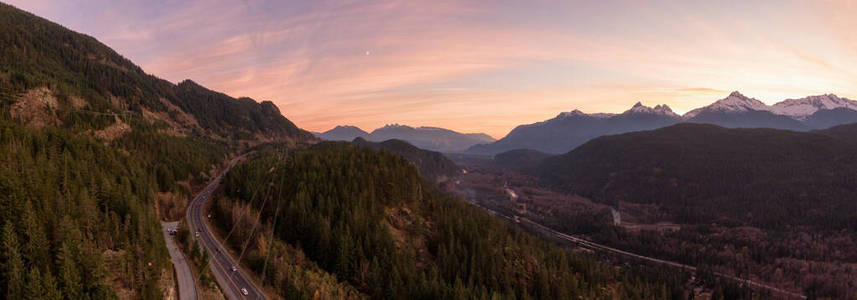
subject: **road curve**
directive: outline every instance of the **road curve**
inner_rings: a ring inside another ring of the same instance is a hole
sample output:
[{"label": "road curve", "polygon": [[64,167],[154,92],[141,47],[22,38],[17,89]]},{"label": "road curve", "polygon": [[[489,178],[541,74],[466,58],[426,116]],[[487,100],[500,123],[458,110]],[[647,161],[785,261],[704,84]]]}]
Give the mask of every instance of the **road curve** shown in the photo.
[{"label": "road curve", "polygon": [[[239,156],[231,160],[225,169],[214,178],[208,184],[191,202],[188,208],[186,217],[188,222],[190,233],[194,234],[199,231],[198,242],[208,253],[210,258],[209,265],[213,274],[225,296],[230,299],[267,299],[261,290],[240,267],[225,249],[213,233],[205,219],[203,207],[205,202],[217,188],[223,177],[243,156]],[[243,295],[242,289],[246,289],[248,295]],[[235,271],[230,270],[234,265],[238,269]]]},{"label": "road curve", "polygon": [[178,227],[178,222],[161,222],[162,227],[162,231],[171,260],[174,266],[179,288],[179,294],[180,300],[194,300],[198,299],[194,276],[188,262],[182,252],[177,246],[174,240],[174,236],[169,235],[169,230]]}]

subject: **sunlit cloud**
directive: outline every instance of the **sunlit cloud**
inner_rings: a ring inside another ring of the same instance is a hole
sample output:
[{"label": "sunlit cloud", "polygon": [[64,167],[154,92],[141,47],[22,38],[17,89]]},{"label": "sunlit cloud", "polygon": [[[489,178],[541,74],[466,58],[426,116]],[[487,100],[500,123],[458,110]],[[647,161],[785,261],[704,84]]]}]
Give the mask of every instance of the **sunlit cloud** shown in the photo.
[{"label": "sunlit cloud", "polygon": [[188,78],[227,94],[274,101],[285,115],[308,130],[322,131],[340,124],[353,124],[369,130],[391,123],[444,127],[465,132],[484,132],[500,138],[517,125],[540,121],[574,109],[590,112],[622,112],[639,100],[649,105],[668,104],[678,113],[708,104],[736,89],[767,103],[814,94],[833,93],[857,99],[857,7],[850,1],[802,2],[756,2],[520,1],[498,1],[491,3],[448,1],[193,1],[167,2],[97,1],[11,1],[16,5],[74,29],[95,36],[153,74],[177,82]]}]

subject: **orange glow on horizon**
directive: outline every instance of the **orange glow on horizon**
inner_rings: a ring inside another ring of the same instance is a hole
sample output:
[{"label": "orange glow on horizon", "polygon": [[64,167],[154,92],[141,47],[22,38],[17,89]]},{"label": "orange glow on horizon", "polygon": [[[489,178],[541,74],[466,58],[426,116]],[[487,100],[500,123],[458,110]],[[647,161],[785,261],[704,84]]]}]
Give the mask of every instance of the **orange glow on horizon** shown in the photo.
[{"label": "orange glow on horizon", "polygon": [[[553,1],[474,3],[435,1],[313,1],[304,3],[207,1],[174,3],[133,3],[102,0],[53,3],[39,0],[14,0],[12,4],[81,32],[94,36],[151,73],[175,82],[189,78],[219,92],[274,102],[288,118],[304,129],[323,132],[337,125],[354,125],[369,131],[389,123],[442,127],[462,132],[483,132],[499,139],[517,125],[538,122],[577,108],[585,112],[623,112],[639,100],[647,105],[668,104],[677,114],[708,104],[736,90],[770,104],[786,99],[828,93],[857,99],[857,4],[848,1],[711,3],[707,2],[654,3],[631,1]],[[100,13],[85,16],[75,12],[88,7]]]}]

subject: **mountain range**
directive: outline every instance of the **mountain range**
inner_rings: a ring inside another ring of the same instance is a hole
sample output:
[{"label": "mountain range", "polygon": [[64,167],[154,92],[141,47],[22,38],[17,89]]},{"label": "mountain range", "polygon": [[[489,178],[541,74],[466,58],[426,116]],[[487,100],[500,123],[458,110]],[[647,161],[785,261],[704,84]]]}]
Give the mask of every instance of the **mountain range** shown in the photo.
[{"label": "mountain range", "polygon": [[828,128],[833,126],[857,121],[857,101],[828,94],[797,99],[788,99],[770,106],[756,99],[748,97],[736,91],[726,97],[706,106],[694,109],[681,116],[675,113],[666,104],[650,107],[637,103],[631,108],[620,114],[599,113],[587,114],[577,110],[561,113],[552,119],[536,123],[518,126],[503,138],[492,143],[475,145],[467,149],[467,153],[491,155],[515,149],[531,149],[554,154],[564,153],[596,137],[629,132],[655,129],[679,123],[702,123],[713,124],[729,128],[768,128],[801,131]]},{"label": "mountain range", "polygon": [[322,133],[313,133],[319,138],[323,140],[336,141],[351,141],[359,137],[369,141],[379,142],[394,139],[405,141],[419,148],[429,150],[443,152],[461,152],[476,144],[488,143],[496,141],[490,136],[483,133],[461,133],[446,129],[435,127],[412,127],[404,125],[392,124],[376,129],[369,133],[355,126],[337,126],[332,129]]},{"label": "mountain range", "polygon": [[577,110],[561,113],[552,119],[532,124],[518,126],[505,137],[493,143],[476,145],[466,151],[475,154],[494,154],[517,149],[531,149],[554,154],[566,152],[591,139],[604,135],[659,128],[681,122],[681,118],[665,105],[659,105],[654,108],[645,106],[638,102],[630,109],[620,114],[587,114]]},{"label": "mountain range", "polygon": [[[213,291],[209,255],[200,253],[187,226],[174,238],[165,236],[160,221],[182,219],[193,195],[211,179],[223,188],[201,190],[209,198],[209,222],[226,232],[237,228],[225,246],[243,253],[237,266],[256,276],[271,293],[283,298],[412,298],[416,299],[483,298],[587,299],[610,298],[648,299],[687,298],[690,274],[657,268],[627,267],[549,243],[436,188],[422,177],[443,181],[460,171],[456,165],[439,153],[416,148],[456,151],[494,140],[485,134],[464,134],[440,128],[389,125],[369,133],[352,126],[341,126],[319,135],[352,143],[323,143],[288,120],[272,102],[232,97],[188,80],[175,84],[151,75],[96,40],[0,2],[0,162],[0,294],[3,299],[114,299],[119,298],[162,299],[175,295],[176,278],[164,238],[177,240],[196,270],[201,296]],[[716,103],[681,117],[664,104],[651,107],[638,103],[622,114],[562,113],[552,120],[516,128],[517,140],[496,141],[506,146],[548,147],[555,153],[592,139],[566,155],[554,156],[534,150],[518,150],[496,156],[499,164],[536,166],[523,169],[553,188],[573,192],[603,204],[658,204],[659,214],[689,225],[673,236],[723,239],[711,227],[746,225],[799,232],[799,239],[772,233],[771,239],[795,244],[703,243],[704,247],[677,248],[684,259],[709,258],[719,265],[740,258],[739,262],[782,261],[790,266],[753,273],[776,276],[807,272],[793,258],[824,263],[808,265],[822,273],[839,274],[833,288],[820,285],[814,274],[798,288],[832,298],[854,299],[851,269],[826,273],[827,257],[834,257],[837,266],[854,262],[855,202],[855,125],[803,132],[766,129],[732,129],[680,122],[719,122],[739,126],[781,126],[804,131],[854,119],[854,101],[828,95],[789,100],[770,106],[736,93]],[[217,166],[253,146],[253,153],[223,177],[215,177]],[[722,294],[719,283],[713,283],[713,298],[740,298]],[[799,227],[827,230],[806,236]],[[667,126],[658,130],[597,136]],[[767,259],[773,251],[785,259]],[[486,178],[499,184],[501,177],[494,175]],[[386,142],[365,142],[361,136]],[[741,248],[738,252],[709,252]],[[623,233],[610,227],[613,237]]]}]

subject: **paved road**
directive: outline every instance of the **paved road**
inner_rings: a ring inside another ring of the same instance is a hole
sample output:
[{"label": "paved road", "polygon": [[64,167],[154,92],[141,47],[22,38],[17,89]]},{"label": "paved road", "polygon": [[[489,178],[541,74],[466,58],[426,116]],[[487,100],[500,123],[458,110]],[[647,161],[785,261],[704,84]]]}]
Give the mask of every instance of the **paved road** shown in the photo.
[{"label": "paved road", "polygon": [[[620,255],[659,264],[666,265],[693,272],[697,271],[696,267],[679,263],[636,254],[596,243],[557,231],[542,225],[524,217],[510,217],[475,203],[471,203],[487,211],[491,214],[495,216],[507,219],[514,222],[528,224],[542,231],[559,239],[568,241],[588,249]],[[727,274],[718,272],[712,272],[716,276],[745,284],[757,289],[767,290],[776,295],[791,299],[807,299],[805,295],[792,292],[761,282],[741,278]]]},{"label": "paved road", "polygon": [[[230,299],[265,299],[265,295],[261,291],[246,274],[214,236],[205,219],[204,212],[202,208],[205,202],[217,188],[226,172],[237,163],[242,156],[240,156],[230,161],[226,169],[209,182],[209,184],[193,199],[187,211],[187,218],[191,235],[198,231],[199,235],[198,239],[200,243],[208,252],[211,259],[209,264],[212,271],[225,296]],[[231,266],[236,266],[238,271],[231,271]],[[242,289],[246,289],[247,295],[242,295]]]},{"label": "paved road", "polygon": [[173,264],[175,269],[179,288],[179,295],[181,300],[197,300],[197,291],[194,278],[195,279],[188,262],[182,252],[177,246],[174,240],[174,236],[170,235],[167,230],[178,227],[178,222],[162,222],[162,232]]}]

